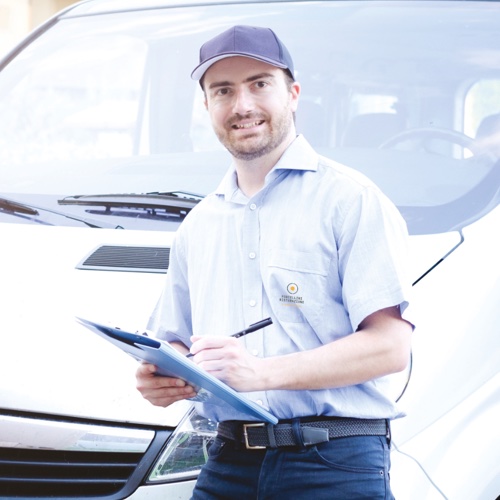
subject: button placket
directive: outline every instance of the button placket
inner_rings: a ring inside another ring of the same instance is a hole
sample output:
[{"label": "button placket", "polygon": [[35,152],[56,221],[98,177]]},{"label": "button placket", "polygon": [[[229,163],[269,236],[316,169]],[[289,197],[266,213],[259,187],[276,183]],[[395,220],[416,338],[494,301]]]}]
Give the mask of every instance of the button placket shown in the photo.
[{"label": "button placket", "polygon": [[243,255],[247,256],[243,263],[244,268],[242,273],[243,279],[243,284],[244,302],[247,306],[245,309],[245,322],[249,324],[260,320],[262,312],[262,287],[260,273],[260,260],[259,255],[260,235],[259,212],[257,202],[252,202],[247,205],[245,212],[243,224],[242,247]]},{"label": "button placket", "polygon": [[[246,324],[254,323],[261,320],[264,316],[264,304],[263,287],[261,273],[260,250],[260,208],[259,199],[263,197],[261,192],[247,205],[244,217],[242,240],[242,253],[248,257],[243,260],[244,268],[242,274],[243,283],[244,303],[246,306],[244,310]],[[243,337],[246,348],[254,356],[258,356],[263,354],[263,331],[259,331]],[[268,408],[268,400],[265,392],[260,392],[254,396],[258,404]]]}]

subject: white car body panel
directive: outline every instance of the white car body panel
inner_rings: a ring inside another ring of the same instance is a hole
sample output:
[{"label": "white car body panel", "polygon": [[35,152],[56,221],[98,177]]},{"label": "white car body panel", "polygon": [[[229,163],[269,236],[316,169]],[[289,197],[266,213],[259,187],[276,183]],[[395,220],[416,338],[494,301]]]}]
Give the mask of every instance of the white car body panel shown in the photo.
[{"label": "white car body panel", "polygon": [[[186,405],[177,405],[178,411],[154,407],[143,399],[135,388],[135,373],[137,362],[76,323],[75,316],[89,317],[98,321],[114,323],[124,328],[145,329],[148,318],[147,311],[151,311],[161,292],[165,274],[76,270],[75,265],[96,247],[103,244],[124,245],[148,245],[165,246],[170,243],[171,235],[159,232],[144,232],[100,229],[102,230],[5,224],[2,227],[2,239],[16,244],[3,245],[0,254],[2,264],[0,274],[10,286],[0,288],[0,303],[10,312],[2,318],[2,330],[12,332],[4,340],[0,354],[2,407],[20,410],[107,420],[158,424],[175,426],[186,411]],[[71,376],[76,371],[81,371],[85,376]],[[10,374],[14,374],[17,380],[14,386]],[[18,279],[19,274],[27,279]]]}]

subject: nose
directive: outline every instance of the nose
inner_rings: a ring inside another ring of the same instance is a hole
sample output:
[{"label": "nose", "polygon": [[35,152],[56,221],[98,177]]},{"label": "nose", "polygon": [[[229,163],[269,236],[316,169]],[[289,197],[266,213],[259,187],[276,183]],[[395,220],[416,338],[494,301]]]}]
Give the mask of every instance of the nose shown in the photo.
[{"label": "nose", "polygon": [[233,104],[233,113],[241,115],[245,115],[254,110],[255,103],[250,91],[246,88],[240,88],[235,91],[234,95]]}]

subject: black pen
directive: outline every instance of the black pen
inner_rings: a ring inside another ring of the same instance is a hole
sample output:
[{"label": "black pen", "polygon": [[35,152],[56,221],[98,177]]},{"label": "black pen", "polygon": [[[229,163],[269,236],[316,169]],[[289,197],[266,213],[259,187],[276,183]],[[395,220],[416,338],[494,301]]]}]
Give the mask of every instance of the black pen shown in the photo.
[{"label": "black pen", "polygon": [[244,330],[241,331],[231,335],[231,337],[236,338],[243,336],[263,328],[272,324],[273,323],[270,317],[262,320],[252,324]]},{"label": "black pen", "polygon": [[[273,322],[271,318],[266,318],[250,325],[245,329],[236,333],[231,335],[231,337],[236,338],[238,338],[263,328],[272,324]],[[190,353],[185,356],[187,357],[191,357],[194,355]]]}]

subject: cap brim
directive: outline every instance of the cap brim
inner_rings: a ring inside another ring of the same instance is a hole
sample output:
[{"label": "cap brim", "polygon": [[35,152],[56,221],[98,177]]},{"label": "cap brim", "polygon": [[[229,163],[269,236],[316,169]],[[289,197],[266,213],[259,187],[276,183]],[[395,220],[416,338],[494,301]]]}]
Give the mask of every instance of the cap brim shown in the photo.
[{"label": "cap brim", "polygon": [[216,56],[205,61],[201,64],[196,67],[191,74],[191,78],[194,80],[200,80],[208,69],[214,64],[219,61],[226,58],[239,56],[242,57],[246,57],[266,63],[283,69],[287,69],[287,66],[274,60],[266,58],[256,56],[252,54],[244,53],[227,53]]}]

